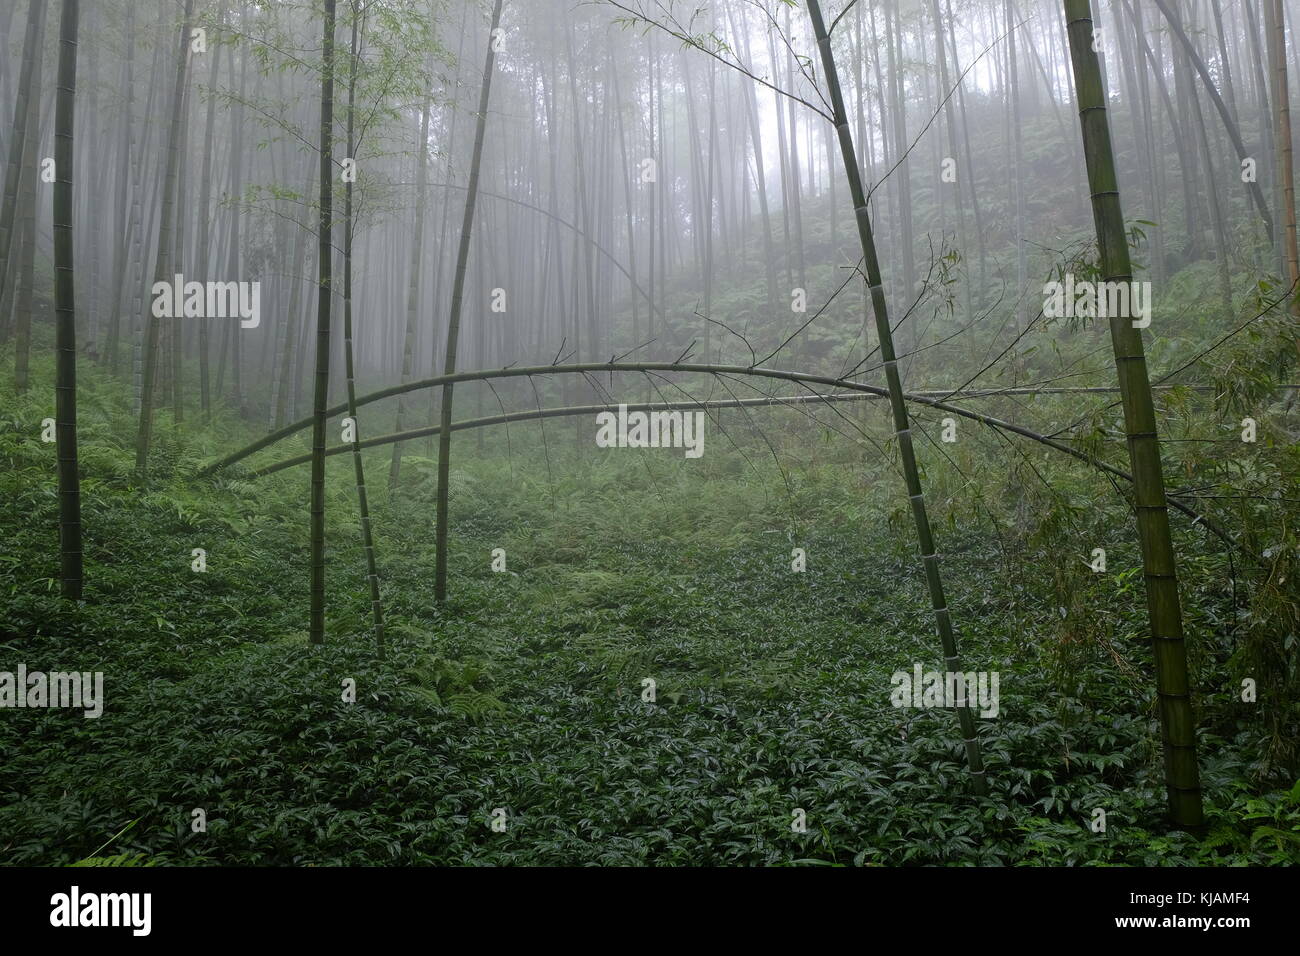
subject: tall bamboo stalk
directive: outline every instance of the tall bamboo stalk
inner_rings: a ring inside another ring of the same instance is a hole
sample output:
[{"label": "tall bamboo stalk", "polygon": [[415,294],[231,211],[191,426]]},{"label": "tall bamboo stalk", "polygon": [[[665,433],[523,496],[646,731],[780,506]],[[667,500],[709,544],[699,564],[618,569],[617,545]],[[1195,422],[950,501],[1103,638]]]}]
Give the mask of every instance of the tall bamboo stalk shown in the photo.
[{"label": "tall bamboo stalk", "polygon": [[131,179],[134,133],[133,113],[135,32],[134,27],[134,6],[128,6],[125,31],[126,50],[123,67],[124,100],[120,120],[121,142],[117,167],[118,180],[116,205],[117,211],[113,266],[115,278],[110,307],[106,345],[101,357],[114,375],[117,371],[124,281],[128,272],[128,257],[134,225],[129,215],[128,189]]},{"label": "tall bamboo stalk", "polygon": [[[495,54],[495,32],[499,25],[503,0],[495,0],[478,109],[465,209],[452,288],[443,372],[448,375],[455,373],[457,347],[466,271],[481,163]],[[441,396],[435,543],[435,599],[440,602],[445,600],[447,583],[447,537],[449,468],[453,383],[443,385]]]},{"label": "tall bamboo stalk", "polygon": [[[1190,62],[1201,78],[1232,142],[1239,159],[1243,161],[1249,157],[1240,133],[1205,64],[1181,25],[1175,12],[1166,0],[1153,0],[1170,25],[1173,35],[1181,44]],[[1274,229],[1272,217],[1257,181],[1246,182],[1248,191],[1256,206],[1270,242],[1274,242]]]},{"label": "tall bamboo stalk", "polygon": [[[1131,466],[1153,644],[1169,806],[1172,820],[1177,826],[1193,828],[1202,824],[1202,807],[1186,652],[1154,407],[1141,334],[1127,316],[1110,316],[1109,321],[1120,386]],[[1093,43],[1093,24],[1090,0],[1063,0],[1103,279],[1108,282],[1132,282],[1132,270],[1106,111],[1106,91]]]},{"label": "tall bamboo stalk", "polygon": [[[178,58],[176,66],[159,223],[159,235],[155,267],[155,282],[171,282],[173,216],[179,160],[178,146],[183,118],[184,92],[190,45],[190,26],[193,10],[193,0],[186,0],[180,32]],[[136,471],[142,476],[146,473],[152,433],[154,397],[158,368],[158,347],[162,322],[150,309],[144,346],[142,392],[139,412],[140,416],[136,442]],[[182,317],[174,316],[170,321],[179,325]]]},{"label": "tall bamboo stalk", "polygon": [[[206,278],[211,268],[211,236],[212,228],[210,212],[215,115],[218,76],[223,44],[217,43],[214,50],[209,75],[208,101],[205,121],[204,154],[202,165],[198,220],[198,248],[195,260],[200,271]],[[199,323],[200,405],[204,423],[209,423],[211,411],[210,378],[210,322],[206,319]],[[218,22],[224,26],[225,8],[218,13]]]},{"label": "tall bamboo stalk", "polygon": [[[807,0],[813,31],[819,48],[846,175],[852,199],[882,359],[885,368],[891,408],[909,497],[939,635],[944,650],[946,669],[950,672],[961,672],[957,643],[945,597],[939,566],[939,557],[933,540],[911,438],[911,428],[900,379],[878,258],[851,132],[831,46],[818,0]],[[987,794],[987,784],[974,717],[966,705],[956,708],[975,793]]]},{"label": "tall bamboo stalk", "polygon": [[54,251],[54,283],[56,326],[56,444],[60,521],[61,594],[67,599],[82,598],[83,564],[77,443],[76,352],[73,253],[73,192],[74,154],[73,145],[79,0],[63,0],[57,80],[54,155],[56,175],[52,200]]},{"label": "tall bamboo stalk", "polygon": [[[39,157],[41,89],[38,83],[28,98],[25,120],[26,125],[17,203],[17,245],[12,256],[16,270],[15,281],[10,286],[14,308],[14,337],[15,341],[14,386],[18,394],[25,392],[29,384],[30,346],[35,276],[35,248],[37,240],[37,174]],[[44,45],[38,44],[34,57],[33,76],[41,77]],[[7,315],[7,303],[0,298],[0,315]]]},{"label": "tall bamboo stalk", "polygon": [[[415,208],[408,277],[407,312],[401,371],[402,381],[409,380],[412,375],[417,328],[418,305],[421,289],[421,268],[423,256],[423,242],[428,202],[427,171],[429,153],[428,142],[431,102],[431,92],[427,84],[422,101],[417,164],[417,199]],[[388,480],[390,494],[396,492],[399,483],[403,446],[399,443],[393,447]],[[402,431],[406,413],[405,399],[399,398],[396,419],[396,431]],[[432,57],[428,56],[426,65],[432,75]]]},{"label": "tall bamboo stalk", "polygon": [[[361,453],[355,384],[352,302],[353,246],[355,227],[353,220],[353,182],[350,177],[345,184],[344,249],[344,348],[348,413],[353,423],[353,460],[363,544],[367,566],[367,573],[378,656],[382,659],[385,654],[384,622],[363,463]],[[354,159],[355,92],[359,60],[358,51],[358,19],[360,15],[357,0],[352,2],[351,59],[348,90],[347,119],[347,156]]]},{"label": "tall bamboo stalk", "polygon": [[1273,6],[1273,35],[1268,39],[1273,48],[1273,61],[1275,110],[1277,121],[1276,151],[1283,202],[1284,252],[1287,265],[1287,279],[1291,287],[1291,313],[1300,316],[1300,300],[1296,287],[1300,282],[1300,251],[1297,244],[1297,231],[1292,139],[1289,106],[1288,72],[1286,61],[1285,33],[1286,29],[1282,0],[1269,0]]},{"label": "tall bamboo stalk", "polygon": [[335,22],[336,18],[336,0],[325,0],[324,9],[319,157],[318,299],[312,454],[310,544],[310,614],[309,641],[314,644],[323,643],[325,627],[325,452],[330,359],[330,332],[332,285],[332,144]]},{"label": "tall bamboo stalk", "polygon": [[[25,143],[30,99],[37,55],[41,44],[45,0],[30,0],[28,11],[22,61],[19,75],[3,189],[3,198],[0,202],[0,343],[4,342],[8,325],[7,296],[10,254],[13,246],[22,162],[26,147]],[[38,95],[39,97],[39,76],[37,76]]]}]

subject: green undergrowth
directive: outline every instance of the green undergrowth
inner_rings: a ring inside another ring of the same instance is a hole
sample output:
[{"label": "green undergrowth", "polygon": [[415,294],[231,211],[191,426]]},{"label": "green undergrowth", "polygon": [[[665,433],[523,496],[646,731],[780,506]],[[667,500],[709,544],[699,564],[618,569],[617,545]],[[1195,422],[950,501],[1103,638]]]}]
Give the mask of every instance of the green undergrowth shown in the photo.
[{"label": "green undergrowth", "polygon": [[[999,716],[980,722],[992,794],[972,795],[952,712],[891,707],[891,674],[943,666],[894,463],[799,429],[772,427],[786,473],[733,415],[739,450],[716,438],[698,462],[670,452],[575,450],[574,423],[513,428],[510,445],[495,431],[480,456],[471,437],[454,442],[450,602],[433,601],[434,465],[413,442],[398,493],[386,492],[387,447],[367,456],[388,626],[388,658],[375,657],[349,459],[329,463],[328,639],[322,647],[307,644],[307,469],[256,479],[240,468],[213,480],[191,479],[193,466],[255,432],[224,416],[209,430],[161,424],[153,479],[135,484],[128,395],[92,370],[82,380],[86,601],[73,605],[58,599],[53,447],[38,439],[46,392],[4,396],[0,448],[0,669],[104,671],[103,717],[56,709],[0,710],[0,860],[10,864],[905,864],[1275,864],[1300,862],[1300,787],[1271,753],[1267,723],[1238,696],[1250,619],[1270,607],[1233,598],[1224,551],[1198,529],[1177,524],[1209,823],[1201,837],[1168,831],[1138,554],[1123,503],[1078,467],[1059,493],[1036,492],[1034,476],[1001,465],[979,495],[967,489],[960,470],[991,474],[984,450],[954,446],[952,464],[925,452],[949,596],[967,670],[1000,672]],[[1085,564],[1095,541],[1108,547],[1108,571],[1095,575]],[[193,548],[206,551],[207,571],[192,571]],[[805,550],[807,571],[792,571],[793,548]]]}]

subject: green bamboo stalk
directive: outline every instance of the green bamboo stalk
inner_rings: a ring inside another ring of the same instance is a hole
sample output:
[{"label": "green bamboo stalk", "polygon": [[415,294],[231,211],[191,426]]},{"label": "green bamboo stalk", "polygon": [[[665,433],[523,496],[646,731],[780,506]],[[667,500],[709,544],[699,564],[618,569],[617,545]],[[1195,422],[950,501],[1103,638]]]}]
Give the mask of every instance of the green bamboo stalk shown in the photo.
[{"label": "green bamboo stalk", "polygon": [[[1221,96],[1205,63],[1198,53],[1166,0],[1154,0],[1170,27],[1172,34],[1182,45],[1191,63],[1201,78],[1240,160],[1245,161],[1249,155],[1238,128]],[[1256,180],[1245,184],[1256,207],[1270,242],[1274,242],[1274,224],[1261,188]]]},{"label": "green bamboo stalk", "polygon": [[[494,68],[496,31],[501,18],[502,0],[495,0],[493,11],[477,117],[464,216],[451,297],[444,367],[445,374],[450,375],[456,371],[456,356],[466,271],[481,163],[492,76]],[[447,580],[448,498],[453,382],[443,384],[441,396],[435,543],[435,599],[440,602],[446,599]]]},{"label": "green bamboo stalk", "polygon": [[53,191],[54,283],[56,323],[56,442],[60,521],[61,594],[68,599],[82,598],[83,564],[77,437],[75,292],[73,257],[73,189],[74,157],[73,142],[78,32],[79,0],[63,0],[60,34],[56,100],[54,156],[56,173]]},{"label": "green bamboo stalk", "polygon": [[[889,399],[888,389],[857,384],[849,394],[824,394],[717,400],[689,400],[661,403],[625,403],[628,410],[656,411],[661,410],[783,406],[819,402],[828,403]],[[916,395],[904,394],[907,400],[1033,440],[1091,465],[1114,476],[1132,482],[1131,475],[1068,445],[1015,424],[941,401]],[[452,430],[458,431],[514,422],[588,414],[614,410],[615,406],[605,403],[542,409],[527,409],[453,423]],[[378,436],[356,442],[360,448],[371,448],[415,438],[438,434],[442,428],[436,425]],[[271,473],[311,461],[309,453],[255,469],[250,474],[255,477]],[[349,450],[350,444],[327,448],[327,457]],[[1188,515],[1204,525],[1206,519],[1187,508]]]},{"label": "green bamboo stalk", "polygon": [[[1202,805],[1185,645],[1153,399],[1147,371],[1141,334],[1127,316],[1110,316],[1109,323],[1119,380],[1132,471],[1154,653],[1170,817],[1177,827],[1196,828],[1202,824]],[[1093,24],[1090,0],[1063,0],[1103,279],[1109,282],[1132,282],[1132,270],[1109,131],[1105,88],[1093,42]]]},{"label": "green bamboo stalk", "polygon": [[[957,642],[945,596],[939,566],[939,556],[933,539],[911,438],[911,425],[898,370],[891,329],[867,203],[832,49],[818,0],[807,0],[813,31],[819,48],[846,175],[852,199],[882,359],[885,369],[891,407],[904,475],[939,636],[948,672],[961,672]],[[956,710],[974,790],[979,795],[986,795],[988,790],[975,721],[969,706],[957,706]]]},{"label": "green bamboo stalk", "polygon": [[319,159],[319,184],[320,214],[318,234],[318,300],[312,455],[310,539],[310,612],[309,641],[313,644],[323,644],[325,627],[325,451],[330,359],[330,332],[332,289],[332,142],[335,26],[336,18],[336,0],[325,0],[324,9]]},{"label": "green bamboo stalk", "polygon": [[[0,303],[0,316],[8,317],[10,300],[13,305],[13,330],[15,343],[14,384],[16,392],[24,394],[30,383],[30,351],[35,273],[35,249],[37,241],[37,178],[40,131],[41,90],[38,84],[28,97],[25,124],[24,146],[18,178],[18,202],[15,244],[11,257],[15,275],[7,288],[10,292]],[[34,55],[33,77],[42,77],[43,42],[38,45]]]},{"label": "green bamboo stalk", "polygon": [[[193,10],[193,0],[186,0],[181,28],[175,76],[159,222],[159,235],[155,268],[155,281],[172,282],[171,263],[173,220],[179,160],[178,143],[180,139],[185,82],[190,44],[190,27]],[[147,470],[153,423],[153,398],[158,369],[158,350],[161,322],[150,307],[144,346],[144,362],[139,423],[136,442],[136,472],[142,478]],[[176,316],[169,320],[179,325],[182,317]]]},{"label": "green bamboo stalk", "polygon": [[11,292],[8,282],[10,256],[15,228],[19,188],[26,137],[28,111],[37,51],[41,43],[45,5],[44,0],[30,0],[26,25],[22,60],[17,88],[9,150],[5,171],[2,202],[0,202],[0,345],[7,339],[8,311],[5,307]]},{"label": "green bamboo stalk", "polygon": [[1291,300],[1290,313],[1300,317],[1300,296],[1297,288],[1300,284],[1300,247],[1297,240],[1297,230],[1292,138],[1289,103],[1289,87],[1286,57],[1286,23],[1282,0],[1269,0],[1272,5],[1272,35],[1267,39],[1273,51],[1274,64],[1272,69],[1277,133],[1275,139],[1276,165],[1279,170],[1282,199],[1282,219],[1287,276]]},{"label": "green bamboo stalk", "polygon": [[[353,183],[350,178],[345,184],[344,249],[344,346],[348,415],[352,419],[354,440],[351,444],[364,552],[366,559],[377,653],[381,660],[385,655],[384,621],[360,441],[355,384],[352,308],[352,276],[354,228],[353,215]],[[351,58],[348,91],[347,120],[347,156],[354,158],[354,109],[358,62],[358,3],[352,0]]]},{"label": "green bamboo stalk", "polygon": [[[426,216],[428,203],[427,175],[428,155],[428,133],[430,120],[431,92],[427,87],[422,101],[417,170],[417,193],[408,277],[407,312],[400,380],[407,381],[411,379],[417,327],[418,306],[421,287],[421,267]],[[395,493],[399,483],[402,455],[402,444],[397,442],[393,447],[388,480],[390,494]],[[402,431],[406,410],[404,397],[399,397],[396,418],[396,431]],[[427,66],[432,74],[432,57],[428,56]]]},{"label": "green bamboo stalk", "polygon": [[[205,122],[204,153],[202,164],[198,227],[198,246],[195,259],[199,269],[206,272],[210,269],[212,224],[210,208],[214,146],[215,111],[217,98],[217,87],[223,44],[217,43],[214,50],[209,75],[208,99]],[[211,418],[210,361],[210,321],[199,322],[200,405],[204,425],[209,425]],[[225,11],[224,2],[218,13],[218,24],[224,27]]]}]

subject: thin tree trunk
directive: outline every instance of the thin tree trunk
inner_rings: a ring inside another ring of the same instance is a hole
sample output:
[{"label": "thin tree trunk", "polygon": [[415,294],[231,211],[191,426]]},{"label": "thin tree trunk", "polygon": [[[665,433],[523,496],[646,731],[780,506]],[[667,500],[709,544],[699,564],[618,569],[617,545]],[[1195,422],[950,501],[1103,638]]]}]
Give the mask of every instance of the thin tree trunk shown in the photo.
[{"label": "thin tree trunk", "polygon": [[[1191,63],[1200,76],[1221,118],[1240,160],[1248,159],[1248,155],[1237,126],[1217,89],[1207,68],[1180,24],[1167,0],[1154,0],[1172,29],[1172,33],[1182,45]],[[1248,182],[1247,188],[1257,208],[1270,242],[1273,242],[1274,232],[1273,220],[1262,192],[1257,182]]]},{"label": "thin tree trunk", "polygon": [[[172,209],[174,205],[179,157],[177,145],[181,135],[182,113],[190,37],[190,26],[194,0],[186,0],[181,29],[170,122],[156,255],[155,282],[171,282]],[[136,443],[136,470],[141,477],[146,473],[152,432],[154,389],[157,375],[160,320],[150,307],[144,351],[144,363],[139,426]],[[179,316],[170,321],[180,322]]]},{"label": "thin tree trunk", "polygon": [[[28,388],[35,263],[38,161],[41,136],[40,121],[40,90],[39,83],[28,98],[25,120],[26,125],[18,200],[19,218],[18,226],[20,245],[18,250],[16,284],[14,299],[15,372],[15,390],[21,394]],[[37,46],[33,69],[34,75],[39,81],[43,60],[43,46]]]},{"label": "thin tree trunk", "polygon": [[[794,270],[798,286],[806,289],[807,282],[802,209],[802,187],[798,147],[798,107],[793,99],[787,99],[788,134],[790,147],[790,185],[791,219],[793,230],[793,250],[795,258]],[[796,70],[793,50],[787,47],[787,72],[791,89],[796,89]],[[790,22],[790,14],[788,6],[785,12],[787,33],[793,38]],[[806,154],[809,158],[810,178],[813,167],[811,148]]]},{"label": "thin tree trunk", "polygon": [[[754,151],[754,168],[762,227],[767,299],[767,315],[777,316],[776,268],[767,190],[767,180],[762,143],[761,125],[757,108],[757,97],[752,85],[746,84],[741,92]],[[732,23],[733,31],[737,30],[736,19],[728,6],[729,17]],[[746,54],[748,58],[747,33],[742,31],[741,36],[746,45]],[[653,233],[651,239],[652,265],[653,261]],[[660,311],[664,312],[664,304],[661,300]]]},{"label": "thin tree trunk", "polygon": [[1226,44],[1226,37],[1222,15],[1220,0],[1210,0],[1210,5],[1216,28],[1216,36],[1218,43],[1225,94],[1230,113],[1235,121],[1238,121],[1237,108],[1230,61]]},{"label": "thin tree trunk", "polygon": [[[37,66],[42,41],[45,0],[32,0],[29,4],[22,59],[11,127],[11,135],[4,181],[3,204],[0,208],[0,344],[6,340],[9,323],[9,311],[7,307],[7,295],[11,295],[8,279],[10,258],[16,221],[20,179],[22,175],[28,125],[28,116],[34,75],[39,73]],[[39,99],[39,75],[37,75],[37,99]]]},{"label": "thin tree trunk", "polygon": [[[183,274],[187,269],[185,262],[185,227],[188,178],[192,175],[188,161],[189,135],[190,76],[187,71],[181,111],[182,123],[180,131],[175,212],[172,230],[172,273]],[[181,315],[176,315],[164,326],[164,337],[166,345],[167,369],[164,394],[170,393],[172,406],[172,426],[180,425],[183,420],[182,355],[182,333],[184,321]]]},{"label": "thin tree trunk", "polygon": [[1213,170],[1213,155],[1207,132],[1199,96],[1194,89],[1191,96],[1191,112],[1196,125],[1207,175],[1207,185],[1217,268],[1219,279],[1224,321],[1231,321],[1233,310],[1228,244],[1226,229],[1218,187],[1218,179]]},{"label": "thin tree trunk", "polygon": [[119,121],[122,132],[119,158],[117,199],[116,240],[113,253],[114,273],[114,291],[111,299],[106,348],[101,357],[113,374],[117,373],[124,280],[128,271],[128,253],[132,237],[133,224],[129,215],[128,191],[130,179],[133,138],[134,51],[135,47],[134,6],[128,5],[126,22],[126,53],[124,65],[124,93],[125,99],[122,116]]},{"label": "thin tree trunk", "polygon": [[1285,255],[1291,299],[1291,313],[1300,316],[1300,254],[1297,247],[1297,226],[1291,125],[1289,111],[1289,94],[1285,39],[1286,30],[1282,0],[1265,0],[1273,5],[1273,34],[1270,40],[1273,47],[1274,93],[1277,122],[1276,149],[1283,200],[1283,227],[1285,231]]},{"label": "thin tree trunk", "polygon": [[[947,65],[946,47],[943,24],[938,0],[931,0],[931,12],[935,22],[936,55],[939,74],[939,96],[943,100],[944,122],[950,159],[955,165],[959,150],[953,97],[949,96],[950,80]],[[955,175],[953,186],[955,194],[955,217],[957,221],[958,241],[963,259],[967,259],[969,252],[968,236],[960,175]],[[973,316],[971,290],[972,281],[968,273],[967,279],[963,284],[965,309],[967,321]]]},{"label": "thin tree trunk", "polygon": [[[1196,231],[1195,220],[1196,203],[1190,189],[1190,171],[1192,164],[1188,154],[1187,139],[1189,135],[1180,125],[1174,104],[1167,87],[1160,63],[1147,41],[1142,28],[1140,4],[1134,3],[1130,9],[1130,16],[1133,21],[1139,50],[1139,60],[1143,54],[1149,62],[1154,75],[1157,89],[1169,119],[1180,168],[1183,172],[1181,179],[1184,191],[1184,213],[1185,231],[1189,244],[1193,242]],[[1139,68],[1138,74],[1141,79],[1147,77],[1147,70]],[[1167,268],[1168,264],[1163,262],[1162,267]]]},{"label": "thin tree trunk", "polygon": [[[417,167],[417,201],[415,207],[408,280],[407,315],[401,370],[402,381],[409,380],[413,372],[423,247],[427,202],[428,133],[429,129],[431,98],[427,89],[422,104]],[[403,445],[399,442],[393,445],[388,482],[391,495],[398,487]],[[402,431],[406,413],[405,400],[403,396],[398,402],[395,431]]]},{"label": "thin tree trunk", "polygon": [[[446,134],[447,144],[443,195],[438,236],[437,253],[435,257],[432,308],[434,318],[430,331],[430,372],[436,372],[438,363],[438,317],[443,300],[444,254],[447,244],[447,230],[450,205],[451,182],[453,178],[458,111],[453,103],[443,108],[448,115]],[[456,71],[454,88],[459,89],[463,65],[462,56],[468,18],[462,18],[456,55]],[[435,398],[431,392],[429,406],[429,422],[431,426],[437,421],[438,413]],[[432,457],[434,445],[431,435],[427,444],[427,456]]]},{"label": "thin tree trunk", "polygon": [[[294,235],[294,251],[290,273],[286,280],[289,286],[288,308],[279,321],[283,331],[279,360],[278,386],[274,394],[273,416],[277,427],[283,424],[288,417],[291,393],[291,382],[295,359],[302,360],[297,354],[299,322],[301,307],[302,280],[307,250],[310,243],[305,235]],[[310,179],[310,156],[307,156],[303,179]]]},{"label": "thin tree trunk", "polygon": [[[641,345],[640,317],[637,305],[637,291],[635,287],[636,263],[636,253],[634,219],[634,211],[631,182],[631,170],[627,152],[625,124],[619,79],[619,71],[616,67],[611,52],[607,67],[613,83],[620,158],[623,170],[624,196],[628,251],[628,268],[632,275],[630,296],[632,315],[632,347]],[[543,264],[542,275],[546,275],[546,268]],[[706,303],[705,314],[708,315],[708,307]]]},{"label": "thin tree trunk", "polygon": [[[942,643],[948,672],[961,671],[956,639],[945,598],[939,567],[939,557],[932,537],[925,501],[911,439],[911,424],[903,396],[879,265],[864,192],[834,58],[818,0],[806,0],[822,61],[825,80],[830,97],[844,165],[852,198],[877,330],[880,352],[885,368],[896,435],[939,635]],[[987,785],[974,718],[968,706],[958,706],[957,712],[975,792],[980,795],[987,794]]]},{"label": "thin tree trunk", "polygon": [[[464,215],[453,282],[444,359],[444,374],[455,373],[458,340],[466,271],[482,156],[487,114],[495,58],[494,41],[501,15],[502,0],[495,0],[493,10],[477,117]],[[441,431],[439,435],[438,478],[436,513],[435,566],[435,600],[445,602],[447,589],[448,495],[453,384],[443,385],[440,409]]]},{"label": "thin tree trunk", "polygon": [[[1146,367],[1142,337],[1127,315],[1109,317],[1128,440],[1153,642],[1169,804],[1173,822],[1180,827],[1195,828],[1202,824],[1202,807],[1188,672],[1176,574],[1176,563],[1170,533],[1153,399]],[[1132,272],[1106,111],[1107,96],[1096,53],[1092,50],[1093,24],[1090,0],[1063,0],[1085,153],[1104,282],[1132,282]]]},{"label": "thin tree trunk", "polygon": [[[344,349],[348,414],[353,423],[353,460],[363,544],[366,560],[377,653],[381,660],[385,655],[384,621],[363,464],[360,446],[360,433],[356,402],[352,310],[352,280],[354,225],[353,220],[353,182],[350,178],[345,184],[344,249]],[[351,58],[348,91],[347,120],[347,156],[354,159],[354,112],[358,62],[358,2],[352,2]]]},{"label": "thin tree trunk", "polygon": [[[218,43],[215,48],[209,74],[209,84],[207,110],[205,119],[204,152],[201,177],[201,192],[199,200],[197,267],[206,277],[211,265],[211,227],[210,207],[216,97],[216,88],[223,44]],[[200,405],[204,423],[210,422],[210,318],[204,318],[199,325]]]},{"label": "thin tree trunk", "polygon": [[56,333],[56,443],[60,522],[61,593],[65,598],[78,600],[82,597],[83,565],[77,442],[76,357],[73,208],[74,149],[73,145],[79,0],[63,0],[60,34],[55,123],[55,179],[52,204],[53,214]]},{"label": "thin tree trunk", "polygon": [[[957,92],[965,149],[963,153],[970,187],[971,205],[974,222],[979,268],[979,283],[975,300],[977,309],[982,309],[987,285],[987,262],[983,223],[977,185],[974,174],[973,155],[966,109],[964,84],[959,84]],[[953,66],[954,73],[960,77],[962,70],[955,34],[954,18],[951,7],[951,0],[946,0],[945,5],[948,23],[948,40],[953,52],[954,61]]]},{"label": "thin tree trunk", "polygon": [[310,526],[310,618],[309,641],[313,644],[323,644],[325,631],[325,457],[330,356],[330,332],[332,285],[332,144],[335,23],[336,15],[336,0],[324,0],[324,11],[319,148],[319,189],[320,215],[318,235],[318,303],[316,341],[316,369],[314,391],[314,421],[312,438],[311,515]]},{"label": "thin tree trunk", "polygon": [[[241,221],[240,194],[242,190],[241,176],[244,158],[244,104],[247,100],[247,76],[250,51],[246,50],[240,60],[240,71],[238,104],[232,115],[233,133],[231,155],[232,162],[231,194],[234,199],[230,214],[230,223],[227,240],[227,269],[229,275],[239,275],[241,260]],[[232,397],[238,414],[242,415],[244,395],[243,382],[241,328],[238,319],[227,319],[225,339],[229,346],[232,390]],[[247,7],[241,7],[241,33],[248,36]],[[219,382],[218,395],[222,391]]]}]

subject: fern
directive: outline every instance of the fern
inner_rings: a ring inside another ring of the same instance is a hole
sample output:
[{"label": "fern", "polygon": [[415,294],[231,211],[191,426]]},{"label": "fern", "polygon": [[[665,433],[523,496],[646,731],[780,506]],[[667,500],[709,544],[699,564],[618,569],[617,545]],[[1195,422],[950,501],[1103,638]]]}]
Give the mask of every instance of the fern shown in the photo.
[{"label": "fern", "polygon": [[593,678],[601,677],[613,685],[644,677],[657,669],[658,648],[644,646],[643,642],[626,628],[619,627],[608,633],[586,633],[575,639],[574,646],[580,650],[587,671]]},{"label": "fern", "polygon": [[493,681],[486,665],[476,661],[453,661],[434,655],[429,655],[407,672],[407,691],[424,701],[440,707],[445,706],[455,714],[471,721],[476,721],[491,714],[504,712],[506,708],[504,703],[485,689]]},{"label": "fern", "polygon": [[494,696],[486,692],[471,690],[463,693],[459,693],[449,698],[448,706],[451,711],[468,720],[476,721],[489,715],[503,713],[506,709],[504,703]]}]

